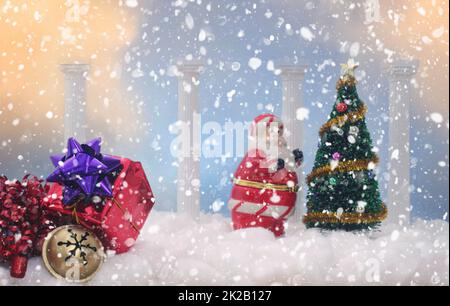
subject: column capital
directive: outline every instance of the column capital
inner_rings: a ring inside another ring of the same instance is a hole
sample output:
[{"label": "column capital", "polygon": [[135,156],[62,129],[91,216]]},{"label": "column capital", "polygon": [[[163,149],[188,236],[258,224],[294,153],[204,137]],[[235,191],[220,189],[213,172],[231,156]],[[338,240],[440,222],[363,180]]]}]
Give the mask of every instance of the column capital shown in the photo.
[{"label": "column capital", "polygon": [[185,73],[195,73],[199,74],[203,71],[204,67],[204,66],[203,62],[194,60],[192,61],[180,61],[176,63],[176,65],[178,72]]},{"label": "column capital", "polygon": [[306,69],[309,67],[305,64],[290,64],[292,65],[286,64],[282,64],[277,67],[278,70],[279,68],[281,72],[280,74],[282,78],[296,79],[300,79],[304,77],[306,73]]},{"label": "column capital", "polygon": [[69,73],[82,74],[89,71],[90,70],[90,66],[89,64],[79,63],[71,63],[69,64],[60,64],[60,69],[64,74]]},{"label": "column capital", "polygon": [[410,78],[414,75],[415,75],[418,69],[419,65],[419,61],[415,59],[411,59],[413,60],[397,60],[390,64],[386,66],[385,67],[385,71],[391,79],[406,79]]}]

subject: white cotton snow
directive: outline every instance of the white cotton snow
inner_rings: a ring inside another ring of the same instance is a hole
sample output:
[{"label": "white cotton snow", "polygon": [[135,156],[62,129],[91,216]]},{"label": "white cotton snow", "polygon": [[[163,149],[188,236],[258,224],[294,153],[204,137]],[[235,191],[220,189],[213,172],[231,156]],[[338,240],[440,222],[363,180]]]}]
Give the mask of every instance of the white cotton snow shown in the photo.
[{"label": "white cotton snow", "polygon": [[[233,231],[229,219],[217,214],[201,215],[197,222],[186,215],[153,211],[139,238],[128,253],[110,256],[94,279],[88,285],[311,285],[449,285],[449,224],[444,221],[417,221],[409,227],[384,224],[378,232],[359,234],[336,231],[323,233],[315,229],[306,230],[299,222],[290,222],[285,237],[277,239],[268,231],[257,228]],[[67,285],[64,281],[55,280],[46,270],[41,258],[32,258],[29,263],[27,274],[23,280],[11,279],[6,265],[0,265],[0,285]]]}]

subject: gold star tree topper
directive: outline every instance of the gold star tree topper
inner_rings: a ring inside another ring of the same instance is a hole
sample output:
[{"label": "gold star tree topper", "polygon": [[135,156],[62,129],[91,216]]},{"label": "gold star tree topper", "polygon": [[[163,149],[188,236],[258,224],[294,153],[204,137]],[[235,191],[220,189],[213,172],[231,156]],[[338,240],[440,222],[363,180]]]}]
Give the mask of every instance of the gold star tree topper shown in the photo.
[{"label": "gold star tree topper", "polygon": [[351,58],[345,64],[341,64],[341,73],[343,76],[348,75],[353,76],[354,78],[355,74],[354,73],[355,69],[359,67],[359,64],[354,61],[355,60]]}]

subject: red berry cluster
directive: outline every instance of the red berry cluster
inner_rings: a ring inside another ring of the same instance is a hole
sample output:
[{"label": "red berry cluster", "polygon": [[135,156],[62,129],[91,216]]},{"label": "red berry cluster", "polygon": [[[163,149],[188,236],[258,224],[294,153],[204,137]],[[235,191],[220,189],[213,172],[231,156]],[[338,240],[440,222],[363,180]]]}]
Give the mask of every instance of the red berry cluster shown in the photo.
[{"label": "red berry cluster", "polygon": [[54,227],[49,214],[43,208],[41,204],[48,192],[48,186],[36,177],[25,176],[22,181],[10,181],[5,177],[0,177],[0,261],[10,261],[13,263],[18,258],[22,258],[20,262],[21,267],[15,267],[11,263],[11,274],[14,268],[19,275],[12,275],[18,277],[23,277],[26,269],[26,259],[38,252],[38,247],[45,237]]}]

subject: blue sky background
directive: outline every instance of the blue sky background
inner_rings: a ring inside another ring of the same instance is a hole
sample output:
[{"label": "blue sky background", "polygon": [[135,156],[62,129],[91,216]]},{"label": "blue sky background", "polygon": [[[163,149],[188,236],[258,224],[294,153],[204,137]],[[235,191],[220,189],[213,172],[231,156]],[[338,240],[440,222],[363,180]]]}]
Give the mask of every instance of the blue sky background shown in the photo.
[{"label": "blue sky background", "polygon": [[[414,28],[404,33],[390,18],[392,11],[405,14],[404,22],[413,22],[421,1],[404,7],[405,1],[380,1],[382,22],[365,25],[364,1],[355,1],[353,5],[336,1],[175,1],[156,0],[152,1],[131,1],[128,8],[135,17],[137,32],[135,39],[120,51],[123,55],[120,61],[122,90],[132,86],[133,105],[139,104],[141,122],[136,125],[141,142],[116,141],[112,138],[105,138],[106,146],[114,149],[114,153],[142,161],[157,198],[157,210],[172,210],[176,209],[176,171],[175,160],[170,154],[169,146],[175,135],[169,134],[169,125],[177,121],[177,79],[169,75],[170,68],[178,59],[195,58],[207,64],[200,80],[200,108],[203,122],[251,121],[254,117],[272,107],[275,114],[281,115],[281,78],[265,68],[269,60],[276,63],[301,61],[308,64],[304,87],[304,104],[310,111],[309,119],[305,121],[304,147],[305,161],[303,170],[307,173],[311,170],[317,145],[319,127],[325,122],[335,100],[335,84],[340,72],[339,64],[348,61],[352,44],[356,62],[360,62],[358,92],[369,108],[366,120],[374,143],[380,149],[379,179],[382,195],[386,200],[386,176],[388,160],[388,82],[382,68],[394,57],[410,55],[421,59],[421,70],[415,79],[414,102],[411,106],[412,125],[411,130],[412,166],[411,172],[413,217],[448,219],[448,57],[448,52],[430,51],[437,46],[423,45],[419,52],[420,38],[414,37]],[[201,162],[202,210],[210,213],[213,201],[227,201],[231,188],[230,177],[240,161],[239,157],[224,160],[203,158]],[[0,149],[1,161],[0,171],[10,177],[20,177],[26,170],[44,176],[52,169],[47,157],[48,151],[30,144]],[[249,68],[248,61],[252,56],[262,59],[262,66],[255,71]],[[93,128],[89,136],[108,135],[108,126]],[[443,124],[430,120],[430,113],[442,113]],[[447,22],[444,37],[433,43],[448,45],[448,26]],[[29,158],[23,161],[17,160],[17,154],[27,150]],[[301,28],[308,28],[313,35],[310,39],[301,35]],[[50,146],[56,151],[60,150],[64,140],[60,139]],[[198,40],[201,30],[209,33],[204,41]],[[241,64],[238,72],[230,69],[233,62]],[[226,94],[233,89],[237,91],[230,102]],[[220,213],[229,214],[225,205]],[[435,68],[427,69],[422,68],[430,65]]]}]

